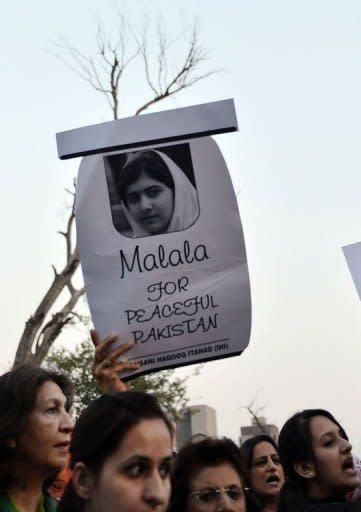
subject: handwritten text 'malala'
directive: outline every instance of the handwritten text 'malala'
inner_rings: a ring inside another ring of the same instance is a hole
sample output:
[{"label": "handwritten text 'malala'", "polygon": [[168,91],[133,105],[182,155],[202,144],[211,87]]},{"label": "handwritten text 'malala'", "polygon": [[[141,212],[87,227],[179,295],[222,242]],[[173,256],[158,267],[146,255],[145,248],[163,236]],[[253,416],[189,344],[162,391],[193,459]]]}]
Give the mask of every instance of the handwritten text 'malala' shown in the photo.
[{"label": "handwritten text 'malala'", "polygon": [[120,278],[123,279],[126,273],[135,270],[141,273],[145,271],[148,272],[159,269],[165,269],[169,267],[176,267],[180,265],[189,264],[196,262],[201,262],[209,258],[207,251],[206,246],[202,244],[196,245],[193,249],[190,244],[186,239],[183,244],[183,248],[166,250],[162,244],[158,245],[158,251],[154,253],[147,253],[141,256],[139,246],[137,244],[132,254],[128,260],[122,249],[120,250],[121,268],[121,274]]}]

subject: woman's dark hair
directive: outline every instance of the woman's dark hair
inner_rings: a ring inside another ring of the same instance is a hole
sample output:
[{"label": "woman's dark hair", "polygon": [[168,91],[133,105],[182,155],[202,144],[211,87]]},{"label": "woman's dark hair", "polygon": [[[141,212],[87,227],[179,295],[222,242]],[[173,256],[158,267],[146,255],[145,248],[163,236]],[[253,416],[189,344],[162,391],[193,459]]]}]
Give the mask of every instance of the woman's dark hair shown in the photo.
[{"label": "woman's dark hair", "polygon": [[109,164],[112,169],[114,174],[116,187],[120,198],[127,204],[127,199],[126,197],[127,189],[130,185],[135,183],[143,172],[152,178],[163,183],[174,192],[174,182],[168,167],[160,155],[154,151],[147,150],[133,153],[126,162],[120,172],[114,172],[114,171],[119,165],[119,155],[109,156],[108,159]]},{"label": "woman's dark hair", "polygon": [[[74,428],[70,451],[72,468],[79,462],[83,462],[96,478],[100,473],[105,460],[117,449],[129,430],[144,420],[157,419],[163,420],[172,438],[174,430],[172,424],[154,396],[145,393],[134,391],[114,392],[102,395],[91,403],[81,414]],[[71,480],[67,486],[59,505],[58,512],[78,512],[84,509],[85,501],[77,494]]]},{"label": "woman's dark hair", "polygon": [[245,483],[247,487],[251,487],[250,477],[250,473],[252,466],[253,456],[255,447],[262,442],[266,442],[272,445],[276,452],[278,453],[278,448],[277,444],[272,437],[265,434],[261,434],[252,437],[248,439],[241,445],[240,449],[241,459],[242,465],[244,469]]},{"label": "woman's dark hair", "polygon": [[280,494],[279,505],[279,512],[296,511],[309,501],[307,494],[306,479],[302,478],[295,470],[295,464],[305,462],[312,462],[317,466],[313,450],[311,428],[311,421],[314,417],[319,416],[326,417],[338,426],[343,437],[348,439],[343,428],[330,412],[322,409],[308,409],[297,413],[287,420],[281,430],[278,441],[280,458],[285,474],[286,480]]},{"label": "woman's dark hair", "polygon": [[251,512],[262,511],[263,507],[262,499],[253,492],[250,478],[250,474],[252,466],[254,451],[255,447],[260,443],[265,442],[271,444],[278,454],[278,447],[273,438],[265,434],[259,434],[248,439],[241,445],[240,450],[241,461],[244,474],[245,485],[248,490],[246,494],[247,500],[247,512]]},{"label": "woman's dark hair", "polygon": [[66,398],[66,407],[68,411],[71,407],[72,403],[72,385],[66,376],[53,371],[27,364],[18,367],[0,376],[0,485],[0,489],[7,489],[12,479],[8,466],[11,460],[13,449],[9,447],[9,440],[18,436],[24,429],[27,423],[29,415],[35,408],[38,391],[42,384],[49,381],[53,382],[59,386]]},{"label": "woman's dark hair", "polygon": [[177,455],[173,466],[171,483],[172,487],[171,497],[168,512],[184,512],[186,509],[186,503],[191,490],[192,481],[197,474],[202,470],[209,467],[214,467],[223,464],[229,464],[234,468],[243,484],[243,476],[238,446],[230,439],[226,438],[220,439],[207,437],[197,442],[192,442],[192,440],[182,447]]}]

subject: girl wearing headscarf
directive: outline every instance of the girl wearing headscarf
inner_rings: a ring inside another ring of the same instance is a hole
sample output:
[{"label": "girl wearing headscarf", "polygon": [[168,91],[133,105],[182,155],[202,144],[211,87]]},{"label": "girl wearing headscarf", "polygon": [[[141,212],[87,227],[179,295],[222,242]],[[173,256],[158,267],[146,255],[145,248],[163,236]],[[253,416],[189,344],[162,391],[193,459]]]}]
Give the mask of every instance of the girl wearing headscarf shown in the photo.
[{"label": "girl wearing headscarf", "polygon": [[164,153],[156,150],[147,150],[130,153],[120,173],[115,176],[115,183],[121,200],[124,213],[132,229],[132,237],[136,238],[146,236],[181,231],[190,227],[197,219],[199,215],[199,205],[196,190],[188,178],[175,162]]}]

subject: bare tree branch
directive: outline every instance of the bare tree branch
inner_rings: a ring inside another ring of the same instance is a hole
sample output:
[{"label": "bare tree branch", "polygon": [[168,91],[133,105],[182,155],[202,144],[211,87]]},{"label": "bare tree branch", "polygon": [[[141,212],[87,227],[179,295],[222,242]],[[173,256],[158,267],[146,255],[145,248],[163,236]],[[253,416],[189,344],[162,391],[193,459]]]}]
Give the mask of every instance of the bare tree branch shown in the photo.
[{"label": "bare tree branch", "polygon": [[73,317],[72,311],[78,300],[85,292],[84,287],[78,290],[74,290],[70,298],[63,308],[53,316],[53,317],[43,328],[36,342],[36,347],[33,359],[33,363],[40,365],[45,358],[55,340],[61,332],[64,326],[71,322]]},{"label": "bare tree branch", "polygon": [[260,419],[260,413],[264,410],[264,406],[259,407],[261,406],[256,407],[255,405],[256,399],[255,397],[250,403],[244,406],[241,406],[241,408],[246,409],[250,415],[252,419],[254,424],[259,428],[261,432],[267,434],[267,430],[266,430],[265,426]]},{"label": "bare tree branch", "polygon": [[175,69],[172,78],[168,78],[168,63],[170,59],[169,52],[172,46],[179,38],[176,38],[172,41],[168,42],[165,34],[161,25],[159,25],[158,34],[158,43],[159,51],[157,59],[157,75],[155,79],[152,78],[150,70],[151,69],[146,36],[144,36],[141,49],[142,53],[146,80],[154,96],[137,109],[134,115],[138,115],[152,105],[179,92],[184,89],[193,85],[197,82],[220,71],[218,70],[212,70],[198,74],[198,70],[201,64],[207,60],[208,56],[207,52],[199,45],[198,40],[197,26],[195,24],[193,28],[191,39],[188,43],[188,49],[182,64]]},{"label": "bare tree branch", "polygon": [[[118,37],[115,43],[110,35],[106,35],[101,23],[99,23],[96,36],[96,58],[89,57],[82,53],[63,39],[56,47],[63,53],[56,53],[56,56],[84,80],[90,84],[92,88],[102,93],[105,97],[112,111],[113,118],[117,120],[119,113],[119,83],[124,71],[133,60],[139,55],[141,50],[139,42],[134,32],[127,23],[124,17],[118,11],[119,24]],[[126,44],[129,33],[133,41],[131,45]],[[127,47],[133,47],[132,51],[128,52]]]},{"label": "bare tree branch", "polygon": [[[120,92],[119,88],[121,79],[125,70],[134,59],[141,55],[142,57],[146,82],[152,92],[152,97],[145,102],[135,111],[136,116],[154,104],[176,94],[182,90],[190,87],[199,81],[211,76],[220,71],[215,68],[201,73],[198,69],[208,60],[208,52],[198,43],[198,28],[195,22],[189,40],[184,30],[180,35],[170,39],[166,32],[161,18],[156,21],[157,53],[153,64],[149,54],[154,51],[148,41],[149,23],[146,19],[140,34],[127,23],[123,15],[118,10],[119,28],[119,35],[116,40],[106,33],[101,23],[99,22],[96,37],[96,58],[87,56],[75,48],[66,41],[62,40],[57,46],[63,53],[55,55],[93,88],[104,95],[111,109],[114,120],[119,117]],[[182,40],[186,42],[186,52],[181,63],[173,66],[172,73],[170,69],[170,63],[174,60],[172,55],[173,47]]]},{"label": "bare tree branch", "polygon": [[[112,37],[99,22],[95,39],[96,51],[95,56],[88,56],[62,39],[56,46],[56,56],[95,90],[104,95],[115,119],[119,117],[120,95],[120,85],[124,72],[137,57],[142,57],[145,79],[153,96],[137,109],[136,115],[141,113],[150,106],[171,96],[205,78],[215,74],[217,70],[200,72],[199,68],[208,58],[207,52],[199,45],[197,27],[195,23],[189,41],[183,31],[181,35],[169,39],[161,19],[156,23],[156,45],[155,58],[150,58],[151,48],[148,39],[149,22],[146,18],[141,32],[129,24],[118,8],[117,13],[119,23],[117,37]],[[75,192],[76,184],[74,180],[74,190],[67,190],[72,199],[70,211],[64,231],[58,231],[65,241],[65,263],[61,272],[53,265],[53,280],[34,312],[27,321],[20,339],[14,362],[15,366],[31,361],[41,364],[51,346],[64,327],[73,321],[76,315],[74,309],[79,299],[84,293],[84,288],[78,289],[73,285],[72,280],[79,266],[79,255],[74,240],[73,230],[75,218]],[[175,43],[186,41],[186,52],[180,65],[176,64],[172,54]],[[64,293],[68,294],[65,304],[54,313],[55,304]]]},{"label": "bare tree branch", "polygon": [[[84,293],[84,289],[76,290],[72,285],[71,281],[79,265],[79,256],[77,247],[72,248],[72,231],[75,218],[75,181],[74,184],[74,191],[70,192],[73,198],[66,231],[60,233],[65,237],[66,243],[66,262],[64,267],[61,272],[58,272],[53,264],[54,277],[50,286],[40,302],[34,313],[27,321],[19,343],[14,362],[14,366],[28,362],[36,362],[40,364],[46,355],[51,345],[60,333],[62,329],[70,320],[70,315],[78,300]],[[63,308],[57,313],[53,315],[52,320],[45,322],[49,314],[56,301],[66,288],[70,293],[70,298]]]}]

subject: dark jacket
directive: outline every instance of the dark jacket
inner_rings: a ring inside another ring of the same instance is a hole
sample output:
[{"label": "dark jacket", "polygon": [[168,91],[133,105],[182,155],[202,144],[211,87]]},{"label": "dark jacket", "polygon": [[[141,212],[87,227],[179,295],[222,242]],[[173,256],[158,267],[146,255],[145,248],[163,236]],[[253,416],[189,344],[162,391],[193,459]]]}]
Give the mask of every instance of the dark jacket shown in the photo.
[{"label": "dark jacket", "polygon": [[280,493],[278,508],[278,512],[361,512],[361,502],[347,502],[344,496],[333,496],[326,499],[318,500],[308,497],[303,487],[297,482],[290,479],[287,479]]},{"label": "dark jacket", "polygon": [[303,512],[354,512],[361,511],[361,502],[349,502],[342,498],[333,497],[323,500],[310,500],[308,504],[303,507]]}]

